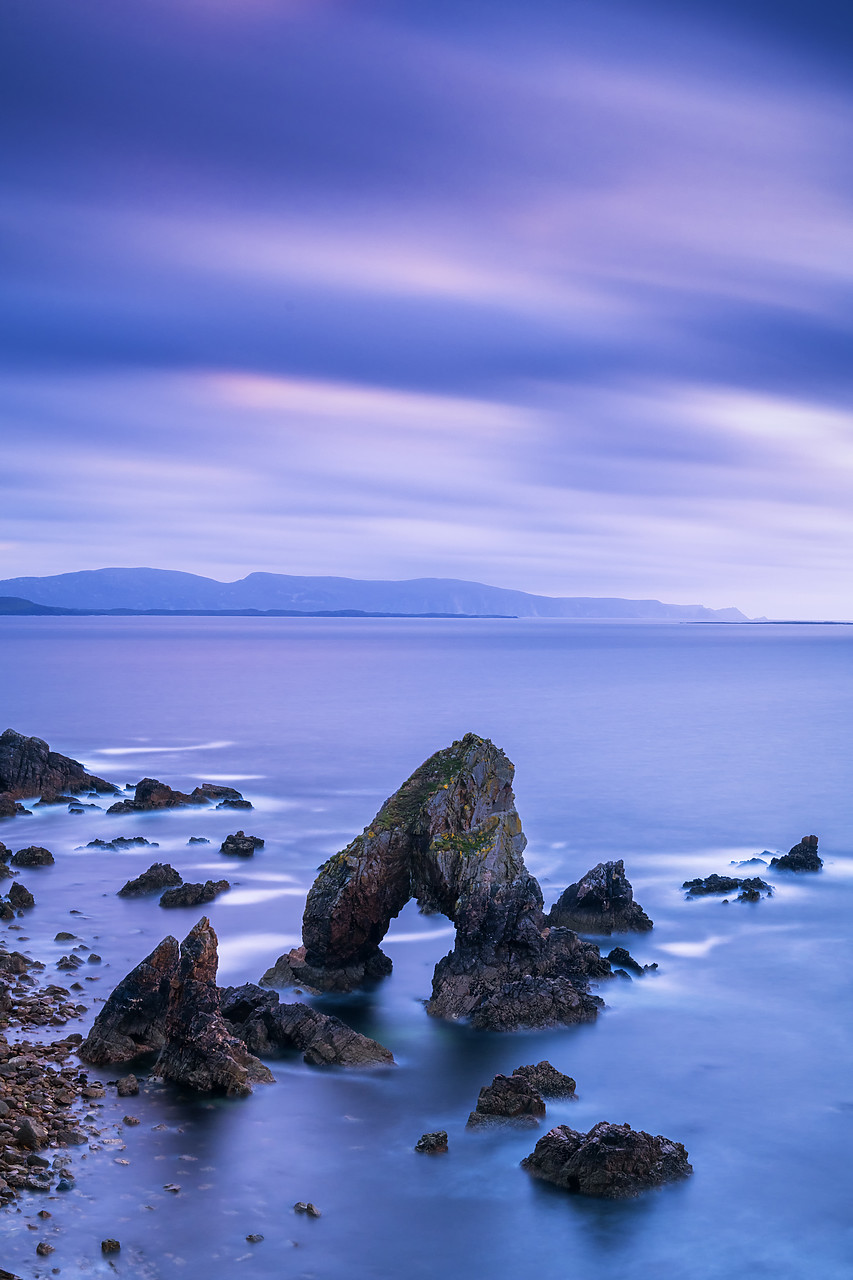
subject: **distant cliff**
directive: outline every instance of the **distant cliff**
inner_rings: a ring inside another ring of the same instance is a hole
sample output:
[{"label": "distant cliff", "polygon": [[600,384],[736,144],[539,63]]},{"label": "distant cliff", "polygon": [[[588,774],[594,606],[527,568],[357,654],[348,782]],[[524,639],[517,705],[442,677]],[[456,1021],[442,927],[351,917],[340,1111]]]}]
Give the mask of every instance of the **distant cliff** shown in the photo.
[{"label": "distant cliff", "polygon": [[230,584],[179,571],[144,568],[107,568],[43,577],[16,578],[0,581],[0,596],[12,596],[53,608],[88,610],[290,610],[304,612],[354,610],[377,613],[495,615],[550,618],[593,618],[738,622],[748,620],[737,608],[712,609],[699,605],[675,605],[653,600],[583,597],[550,597],[453,579],[425,578],[400,581],[374,581],[332,577],[307,577],[257,572]]}]

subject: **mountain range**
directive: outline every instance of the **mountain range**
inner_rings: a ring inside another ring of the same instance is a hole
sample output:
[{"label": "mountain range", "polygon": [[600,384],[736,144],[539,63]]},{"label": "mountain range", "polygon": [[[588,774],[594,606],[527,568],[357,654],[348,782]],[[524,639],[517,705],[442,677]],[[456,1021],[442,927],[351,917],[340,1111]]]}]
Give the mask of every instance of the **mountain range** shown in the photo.
[{"label": "mountain range", "polygon": [[666,604],[656,600],[586,597],[551,597],[455,579],[425,578],[398,581],[362,580],[340,577],[308,577],[256,571],[234,582],[224,582],[186,572],[148,568],[103,568],[42,577],[19,577],[0,581],[0,597],[17,597],[19,603],[82,611],[260,611],[275,610],[304,613],[351,611],[405,615],[441,614],[450,615],[596,619],[629,619],[736,622],[749,620],[736,608],[712,609],[699,605]]}]

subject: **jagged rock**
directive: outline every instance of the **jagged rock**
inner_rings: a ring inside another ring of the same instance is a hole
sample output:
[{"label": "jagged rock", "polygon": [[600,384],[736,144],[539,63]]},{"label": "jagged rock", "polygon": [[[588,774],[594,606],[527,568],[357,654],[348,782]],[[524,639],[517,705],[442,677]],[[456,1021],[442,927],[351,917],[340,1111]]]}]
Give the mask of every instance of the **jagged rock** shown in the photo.
[{"label": "jagged rock", "polygon": [[538,1093],[544,1098],[557,1098],[574,1097],[576,1089],[576,1081],[571,1077],[559,1071],[547,1059],[535,1064],[525,1065],[514,1069],[513,1076],[522,1078]]},{"label": "jagged rock", "polygon": [[739,902],[758,902],[761,898],[761,894],[757,889],[750,887],[743,890],[735,900]]},{"label": "jagged rock", "polygon": [[155,863],[134,879],[130,880],[117,892],[117,896],[134,897],[143,895],[181,884],[181,875],[169,864]]},{"label": "jagged rock", "polygon": [[[629,970],[634,973],[641,976],[648,972],[652,972],[658,970],[658,963],[654,962],[650,964],[642,965],[632,957],[626,948],[615,947],[608,954],[608,959],[615,972],[622,970]],[[630,975],[626,973],[626,978]]]},{"label": "jagged rock", "polygon": [[229,834],[219,847],[222,854],[249,857],[253,856],[255,849],[264,847],[264,840],[255,836],[247,836],[240,830],[235,833]]},{"label": "jagged rock", "polygon": [[158,848],[159,844],[138,836],[134,837],[127,837],[119,836],[108,841],[98,838],[91,840],[84,846],[77,846],[77,848],[96,848],[109,851],[119,851],[137,847],[145,847]]},{"label": "jagged rock", "polygon": [[320,1012],[300,1003],[280,1003],[277,993],[253,984],[245,984],[240,987],[224,988],[221,993],[222,1013],[235,1032],[252,1052],[269,1056],[281,1051],[294,1050],[302,1052],[304,1061],[311,1065],[331,1064],[345,1066],[360,1066],[376,1064],[394,1064],[393,1055],[384,1046],[352,1029],[337,1017]]},{"label": "jagged rock", "polygon": [[181,944],[179,964],[171,979],[169,999],[165,1021],[165,1042],[156,1066],[157,1073],[165,1078],[200,1091],[222,1090],[229,1096],[242,1096],[251,1092],[252,1083],[274,1081],[271,1072],[247,1050],[242,1042],[230,1033],[220,1010],[220,994],[215,982],[218,960],[216,935],[207,918],[203,917]]},{"label": "jagged rock", "polygon": [[79,1056],[85,1061],[98,1065],[127,1061],[138,1055],[161,1049],[165,1041],[165,1019],[172,977],[177,973],[179,955],[177,939],[168,936],[117,985],[99,1013],[91,1030],[79,1050]]},{"label": "jagged rock", "polygon": [[0,736],[0,791],[11,803],[29,796],[63,792],[73,794],[88,791],[112,794],[118,790],[113,784],[87,773],[81,763],[51,750],[46,742],[35,737],[27,737],[8,728]]},{"label": "jagged rock", "polygon": [[194,845],[209,844],[210,840],[204,837],[190,837],[188,840],[188,845]]},{"label": "jagged rock", "polygon": [[4,864],[12,857],[12,850],[0,841],[0,863]]},{"label": "jagged rock", "polygon": [[568,886],[551,910],[548,919],[552,925],[569,928],[582,933],[607,934],[614,932],[645,931],[653,929],[653,922],[633,898],[633,890],[625,874],[623,859],[598,864],[576,883]]},{"label": "jagged rock", "polygon": [[416,1144],[414,1150],[419,1153],[426,1153],[431,1154],[446,1153],[448,1150],[448,1136],[446,1131],[436,1131],[423,1134]]},{"label": "jagged rock", "polygon": [[7,896],[10,904],[15,910],[26,910],[35,907],[35,900],[32,894],[23,884],[16,882],[11,885]]},{"label": "jagged rock", "polygon": [[573,1193],[611,1199],[634,1197],[644,1190],[690,1176],[692,1169],[685,1146],[661,1136],[633,1130],[628,1124],[618,1125],[601,1122],[584,1135],[566,1126],[558,1126],[542,1137],[531,1154],[520,1163],[534,1175]]},{"label": "jagged rock", "polygon": [[166,784],[152,778],[145,778],[136,784],[133,799],[124,799],[111,806],[106,812],[113,814],[140,812],[193,805],[204,805],[221,795],[242,800],[241,794],[233,788],[221,787],[216,784],[204,783],[188,794],[173,789]]},{"label": "jagged rock", "polygon": [[23,867],[35,867],[53,865],[55,860],[51,852],[41,846],[30,846],[16,852],[11,859],[12,865]]},{"label": "jagged rock", "polygon": [[788,870],[798,872],[816,872],[822,868],[823,863],[817,852],[818,844],[818,837],[814,835],[803,836],[800,843],[792,847],[786,855],[772,858],[770,866],[782,870]]},{"label": "jagged rock", "polygon": [[0,794],[0,818],[9,818],[17,816],[32,816],[32,811],[27,809],[12,796],[4,792]]},{"label": "jagged rock", "polygon": [[771,891],[771,886],[758,877],[746,878],[739,878],[725,875],[721,876],[716,873],[704,878],[697,878],[683,883],[682,888],[687,889],[691,896],[700,896],[719,893],[730,892],[738,888],[744,887],[749,891]]},{"label": "jagged rock", "polygon": [[191,907],[207,904],[231,887],[227,880],[213,881],[209,880],[204,883],[186,883],[174,888],[168,888],[161,896],[159,906],[166,908]]},{"label": "jagged rock", "polygon": [[248,810],[252,810],[254,807],[252,803],[245,799],[242,798],[238,799],[226,799],[220,802],[216,807],[217,809]]},{"label": "jagged rock", "polygon": [[546,1108],[542,1097],[523,1075],[508,1076],[498,1073],[490,1085],[483,1087],[480,1091],[475,1110],[470,1113],[466,1127],[474,1127],[506,1120],[534,1126],[538,1124],[538,1117],[546,1115]]},{"label": "jagged rock", "polygon": [[384,805],[363,834],[325,864],[310,891],[303,919],[303,946],[280,958],[261,981],[276,986],[296,984],[311,990],[347,990],[391,971],[391,962],[378,948],[391,920],[412,896],[425,908],[443,912],[456,926],[455,949],[436,966],[428,1012],[436,1017],[469,1018],[474,1026],[498,1028],[553,1025],[593,1019],[602,1002],[588,994],[588,979],[608,975],[611,969],[596,949],[568,929],[547,927],[539,885],[523,864],[525,842],[512,791],[513,765],[489,740],[471,734],[426,761]]}]

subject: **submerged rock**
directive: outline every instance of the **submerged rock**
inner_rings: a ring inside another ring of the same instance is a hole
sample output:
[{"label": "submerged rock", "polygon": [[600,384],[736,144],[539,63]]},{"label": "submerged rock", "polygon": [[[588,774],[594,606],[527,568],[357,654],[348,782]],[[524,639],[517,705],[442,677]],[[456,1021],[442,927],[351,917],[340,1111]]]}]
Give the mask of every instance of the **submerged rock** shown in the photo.
[{"label": "submerged rock", "polygon": [[177,939],[168,936],[117,985],[98,1014],[91,1030],[79,1049],[80,1059],[98,1065],[127,1061],[141,1054],[160,1050],[165,1042],[165,1020],[172,979],[178,968],[179,953]]},{"label": "submerged rock", "polygon": [[772,891],[772,886],[758,877],[746,878],[741,878],[730,876],[713,874],[704,878],[698,878],[683,883],[682,888],[687,889],[691,896],[700,896],[721,893],[727,893],[739,888],[744,888],[750,893],[754,892],[758,896],[745,900],[759,900],[761,890],[768,892]]},{"label": "submerged rock", "polygon": [[799,843],[791,848],[788,853],[780,857],[772,857],[770,865],[780,870],[788,870],[798,872],[816,872],[822,868],[823,862],[818,853],[818,837],[814,835],[803,836]]},{"label": "submerged rock", "polygon": [[159,844],[139,836],[131,837],[118,836],[108,841],[98,838],[91,840],[84,846],[77,846],[77,848],[95,848],[110,851],[119,851],[139,847],[159,848]]},{"label": "submerged rock", "polygon": [[135,878],[129,881],[117,892],[117,896],[131,897],[140,896],[174,886],[180,885],[182,880],[181,875],[169,864],[155,863]]},{"label": "submerged rock", "polygon": [[87,772],[81,763],[51,750],[46,742],[36,737],[28,737],[8,728],[0,736],[0,791],[9,805],[28,796],[64,793],[73,795],[85,792],[115,793],[117,789],[114,785]]},{"label": "submerged rock", "polygon": [[207,804],[222,795],[242,800],[240,793],[233,788],[221,787],[216,784],[204,783],[197,787],[190,793],[181,792],[156,779],[145,778],[136,784],[133,799],[124,799],[111,806],[106,812],[114,814],[157,810],[167,808]]},{"label": "submerged rock", "polygon": [[626,948],[616,947],[609,952],[607,957],[611,965],[615,968],[621,968],[640,975],[657,970],[659,965],[655,962],[648,965],[642,965],[632,957]]},{"label": "submerged rock", "polygon": [[566,1126],[558,1126],[542,1137],[531,1154],[520,1162],[529,1172],[572,1193],[611,1199],[634,1197],[644,1190],[687,1177],[693,1172],[685,1146],[661,1136],[633,1130],[628,1124],[617,1125],[601,1122],[584,1135]]},{"label": "submerged rock", "polygon": [[30,846],[16,852],[11,859],[12,865],[22,867],[36,867],[53,865],[55,860],[51,852],[45,848],[38,846]]},{"label": "submerged rock", "polygon": [[295,1049],[302,1053],[305,1062],[311,1065],[357,1066],[394,1064],[393,1054],[384,1046],[354,1030],[337,1017],[322,1013],[302,1003],[281,1003],[277,994],[254,984],[245,984],[240,987],[224,988],[221,993],[222,1013],[234,1031],[253,1053],[268,1055]]},{"label": "submerged rock", "polygon": [[456,926],[455,949],[436,965],[428,1011],[433,1016],[470,1019],[474,1026],[501,1029],[562,1024],[593,1019],[602,1002],[588,993],[588,979],[608,975],[611,968],[595,946],[582,942],[570,929],[547,927],[539,884],[526,868],[522,856],[526,842],[514,803],[512,762],[489,741],[471,734],[426,761],[384,805],[363,833],[324,864],[308,895],[303,921],[303,946],[281,957],[261,981],[270,986],[300,985],[311,990],[346,991],[391,971],[391,961],[378,947],[391,921],[411,897],[423,908],[444,913]]},{"label": "submerged rock", "polygon": [[646,931],[653,928],[653,922],[633,898],[633,890],[625,874],[623,859],[597,864],[580,881],[567,887],[551,910],[548,919],[552,925],[569,928],[582,933],[607,934],[614,932]]},{"label": "submerged rock", "polygon": [[193,845],[210,844],[210,839],[203,837],[194,837],[196,836],[188,838],[187,844],[191,846]]},{"label": "submerged rock", "polygon": [[466,1127],[476,1127],[501,1121],[508,1120],[534,1126],[538,1124],[538,1118],[546,1114],[546,1107],[542,1097],[525,1076],[514,1074],[510,1076],[497,1074],[489,1086],[484,1086],[480,1091],[475,1110],[470,1113]]},{"label": "submerged rock", "polygon": [[229,1097],[249,1094],[253,1083],[274,1081],[271,1073],[230,1031],[220,1010],[220,994],[216,984],[218,959],[216,935],[207,918],[203,917],[191,931],[181,945],[179,962],[170,982],[169,998],[165,1020],[165,1041],[155,1071],[164,1078],[203,1092],[223,1090]]},{"label": "submerged rock", "polygon": [[247,836],[241,829],[235,833],[229,834],[219,847],[222,854],[248,857],[252,857],[256,848],[263,848],[265,843],[263,839],[255,836]]},{"label": "submerged rock", "polygon": [[204,883],[186,883],[174,888],[168,888],[161,896],[159,904],[163,908],[193,907],[206,904],[214,900],[218,896],[231,888],[230,883],[226,880],[215,881],[209,880]]},{"label": "submerged rock", "polygon": [[416,1144],[414,1150],[419,1153],[426,1153],[431,1154],[446,1153],[448,1150],[448,1136],[446,1131],[436,1131],[423,1134]]}]

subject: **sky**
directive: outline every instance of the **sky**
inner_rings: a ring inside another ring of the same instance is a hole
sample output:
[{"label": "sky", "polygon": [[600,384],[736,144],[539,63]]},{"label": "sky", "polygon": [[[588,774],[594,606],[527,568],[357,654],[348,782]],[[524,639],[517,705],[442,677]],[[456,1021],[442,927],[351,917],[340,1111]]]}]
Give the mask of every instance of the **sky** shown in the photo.
[{"label": "sky", "polygon": [[740,608],[751,616],[853,618],[853,35],[838,0],[595,0],[73,0],[5,0],[2,16],[0,240],[4,286],[0,300],[0,578],[127,564],[182,569],[230,581],[254,570],[376,578],[451,576],[552,595],[625,596]]}]

